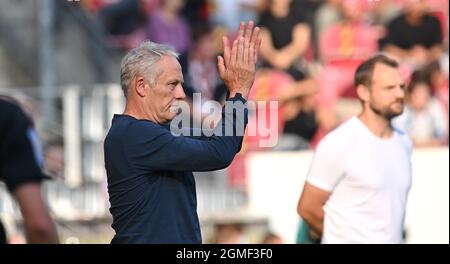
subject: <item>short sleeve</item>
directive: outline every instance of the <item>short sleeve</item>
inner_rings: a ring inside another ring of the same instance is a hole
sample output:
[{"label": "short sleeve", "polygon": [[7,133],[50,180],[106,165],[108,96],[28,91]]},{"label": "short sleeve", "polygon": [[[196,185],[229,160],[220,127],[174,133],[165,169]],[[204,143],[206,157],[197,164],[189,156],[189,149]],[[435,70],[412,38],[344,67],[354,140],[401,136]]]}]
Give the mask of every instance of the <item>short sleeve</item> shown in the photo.
[{"label": "short sleeve", "polygon": [[397,18],[390,22],[387,28],[387,35],[385,39],[385,43],[388,44],[396,45],[397,46],[401,46],[400,36],[402,36],[401,31],[402,30],[400,24],[401,23],[400,18]]},{"label": "short sleeve", "polygon": [[427,48],[430,48],[436,45],[442,44],[443,40],[443,36],[441,24],[440,25],[439,19],[433,16],[430,16],[429,19],[429,33],[430,31],[429,43],[426,43],[430,46]]},{"label": "short sleeve", "polygon": [[40,166],[42,162],[42,154],[38,148],[37,139],[33,126],[28,118],[19,107],[11,104],[5,105],[2,101],[1,108],[8,114],[7,118],[1,118],[1,123],[2,133],[0,153],[0,175],[10,191],[14,191],[20,185],[31,182],[39,182],[45,178]]},{"label": "short sleeve", "polygon": [[306,181],[310,184],[327,192],[331,192],[344,175],[344,170],[345,166],[342,140],[337,139],[333,136],[328,135],[318,145],[314,154],[313,160],[308,173]]}]

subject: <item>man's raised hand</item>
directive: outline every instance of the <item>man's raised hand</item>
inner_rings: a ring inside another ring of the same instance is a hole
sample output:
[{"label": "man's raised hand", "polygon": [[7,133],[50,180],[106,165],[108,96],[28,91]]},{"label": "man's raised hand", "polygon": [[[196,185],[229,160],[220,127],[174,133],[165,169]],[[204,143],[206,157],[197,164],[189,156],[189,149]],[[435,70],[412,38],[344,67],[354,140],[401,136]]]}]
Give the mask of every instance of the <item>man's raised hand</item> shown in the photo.
[{"label": "man's raised hand", "polygon": [[227,37],[223,36],[223,44],[224,48],[223,57],[218,55],[218,68],[220,76],[228,88],[231,98],[237,93],[241,93],[244,98],[247,99],[255,77],[256,65],[259,49],[261,44],[260,27],[254,27],[253,21],[250,21],[247,26],[244,22],[240,23],[238,34],[231,47]]}]

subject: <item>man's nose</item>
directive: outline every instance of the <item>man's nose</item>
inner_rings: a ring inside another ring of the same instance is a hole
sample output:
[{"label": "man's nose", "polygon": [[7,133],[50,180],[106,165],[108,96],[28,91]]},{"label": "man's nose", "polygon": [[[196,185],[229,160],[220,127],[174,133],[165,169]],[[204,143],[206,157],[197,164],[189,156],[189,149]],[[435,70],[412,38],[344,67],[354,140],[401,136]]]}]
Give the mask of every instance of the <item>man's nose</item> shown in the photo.
[{"label": "man's nose", "polygon": [[400,86],[398,86],[396,90],[396,94],[397,98],[402,99],[404,99],[406,95],[406,93],[405,89]]},{"label": "man's nose", "polygon": [[185,99],[186,95],[184,91],[183,86],[180,84],[179,84],[176,89],[175,98],[178,99]]}]

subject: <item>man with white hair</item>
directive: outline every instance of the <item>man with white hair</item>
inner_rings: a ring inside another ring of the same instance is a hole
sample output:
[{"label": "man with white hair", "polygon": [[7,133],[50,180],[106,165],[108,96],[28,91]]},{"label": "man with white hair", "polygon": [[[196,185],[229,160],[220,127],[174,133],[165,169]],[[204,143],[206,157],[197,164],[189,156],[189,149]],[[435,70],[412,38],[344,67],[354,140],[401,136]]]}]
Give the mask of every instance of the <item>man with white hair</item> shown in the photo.
[{"label": "man with white hair", "polygon": [[227,38],[223,37],[224,55],[218,57],[218,71],[229,91],[228,102],[238,102],[236,112],[244,111],[244,120],[238,120],[235,112],[222,110],[222,120],[218,125],[213,136],[197,138],[173,135],[169,129],[168,123],[178,114],[180,105],[185,97],[181,67],[177,60],[177,54],[167,46],[149,42],[145,42],[131,51],[124,57],[121,67],[121,85],[127,100],[123,115],[115,115],[104,145],[105,161],[113,222],[112,226],[116,233],[111,243],[201,243],[201,233],[196,208],[196,194],[195,183],[192,171],[217,170],[228,166],[241,146],[243,134],[224,135],[225,126],[232,126],[233,131],[245,128],[247,121],[246,100],[254,80],[256,59],[260,43],[259,28],[253,28],[253,21],[246,25],[241,23],[237,39],[230,45]]}]

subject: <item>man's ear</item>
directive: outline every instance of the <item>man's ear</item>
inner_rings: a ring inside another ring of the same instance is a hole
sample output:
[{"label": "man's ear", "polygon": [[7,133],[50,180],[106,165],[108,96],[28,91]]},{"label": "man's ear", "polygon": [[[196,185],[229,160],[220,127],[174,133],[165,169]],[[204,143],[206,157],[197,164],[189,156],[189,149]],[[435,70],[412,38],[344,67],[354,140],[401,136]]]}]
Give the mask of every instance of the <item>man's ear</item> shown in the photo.
[{"label": "man's ear", "polygon": [[356,87],[356,91],[359,99],[363,101],[364,102],[369,101],[370,97],[370,92],[368,87],[364,85],[361,84]]},{"label": "man's ear", "polygon": [[136,76],[134,80],[134,86],[137,94],[141,97],[143,97],[147,95],[147,91],[149,91],[146,89],[148,85],[144,78],[140,76]]}]

